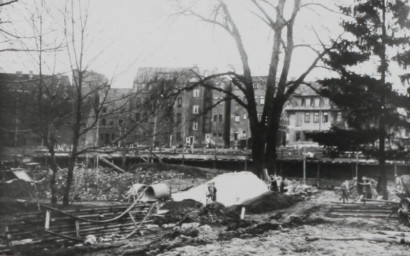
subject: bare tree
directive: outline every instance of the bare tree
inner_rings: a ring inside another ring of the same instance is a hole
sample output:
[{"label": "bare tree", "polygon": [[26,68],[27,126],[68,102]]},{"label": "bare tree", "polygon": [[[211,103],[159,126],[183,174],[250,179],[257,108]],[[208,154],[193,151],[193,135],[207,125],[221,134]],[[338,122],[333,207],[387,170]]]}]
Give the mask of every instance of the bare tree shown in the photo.
[{"label": "bare tree", "polygon": [[[277,156],[276,152],[277,136],[280,126],[280,120],[285,103],[300,85],[306,83],[305,78],[318,64],[322,57],[328,52],[331,47],[327,46],[318,38],[320,45],[318,49],[310,45],[297,45],[294,41],[294,28],[296,19],[302,8],[314,5],[323,6],[319,4],[304,3],[300,0],[291,1],[279,0],[276,4],[263,0],[250,0],[256,10],[255,14],[261,20],[263,24],[268,26],[273,33],[272,49],[266,82],[265,97],[265,104],[263,108],[262,116],[258,121],[257,104],[255,100],[254,80],[249,62],[249,56],[244,44],[241,32],[226,3],[222,0],[218,0],[209,18],[191,9],[183,9],[180,14],[193,16],[203,21],[214,25],[229,34],[235,43],[242,65],[243,73],[238,73],[233,71],[204,77],[199,76],[202,85],[224,93],[229,96],[241,106],[246,109],[249,116],[250,127],[252,139],[252,155],[256,173],[261,174],[264,167],[274,170]],[[289,71],[292,65],[293,52],[298,47],[305,47],[315,52],[317,56],[306,69],[296,79],[289,79]],[[245,99],[229,90],[212,86],[212,84],[203,82],[220,76],[227,76],[231,77],[233,85],[244,95]],[[285,8],[292,8],[290,18],[285,18]]]}]

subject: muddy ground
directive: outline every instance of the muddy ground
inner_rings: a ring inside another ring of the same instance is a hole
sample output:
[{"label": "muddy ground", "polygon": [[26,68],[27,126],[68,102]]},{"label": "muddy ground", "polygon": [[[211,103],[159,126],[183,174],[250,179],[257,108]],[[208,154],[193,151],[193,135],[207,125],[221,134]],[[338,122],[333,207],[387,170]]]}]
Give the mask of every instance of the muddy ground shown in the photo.
[{"label": "muddy ground", "polygon": [[[329,237],[349,237],[375,233],[380,230],[394,230],[409,231],[405,228],[398,226],[396,222],[387,223],[385,220],[369,220],[356,218],[334,219],[326,217],[326,213],[329,203],[338,198],[333,191],[321,191],[316,198],[296,204],[296,205],[285,210],[276,211],[268,214],[248,216],[248,218],[263,222],[280,223],[285,227],[279,230],[270,230],[265,233],[253,237],[245,238],[234,238],[228,241],[215,241],[205,245],[180,247],[158,255],[165,255],[169,256],[184,255],[409,255],[410,249],[410,245],[392,244],[383,242],[361,241],[341,241],[319,240],[310,242],[305,240],[306,237],[314,236]],[[281,215],[280,219],[275,220],[279,214]]]},{"label": "muddy ground", "polygon": [[198,228],[196,223],[184,224],[180,227],[163,230],[161,237],[151,237],[151,241],[145,240],[143,244],[141,240],[137,242],[130,241],[118,247],[96,252],[81,253],[81,255],[94,256],[123,255],[165,255],[169,256],[186,255],[409,255],[410,245],[393,244],[384,242],[360,241],[332,241],[328,240],[306,241],[305,238],[310,236],[333,237],[349,237],[375,233],[380,230],[391,230],[410,231],[410,230],[397,225],[396,221],[387,222],[382,220],[351,218],[327,218],[327,212],[332,201],[338,200],[338,196],[332,191],[321,191],[309,199],[297,203],[291,207],[262,214],[246,215],[243,226],[229,227],[218,225],[204,225]]},{"label": "muddy ground", "polygon": [[[158,223],[149,227],[143,232],[129,240],[91,246],[80,245],[58,250],[43,250],[36,253],[38,255],[78,255],[97,256],[120,255],[169,255],[173,256],[182,255],[410,255],[410,245],[405,245],[366,241],[339,241],[329,240],[305,241],[307,236],[336,237],[348,237],[366,234],[372,234],[379,230],[399,230],[410,231],[397,225],[397,221],[392,221],[352,218],[330,218],[327,214],[332,202],[339,200],[339,195],[334,191],[323,190],[312,196],[302,196],[304,200],[283,198],[283,195],[272,197],[276,203],[270,204],[266,201],[254,206],[255,210],[261,212],[257,206],[272,206],[267,213],[246,213],[244,221],[238,221],[229,214],[211,215],[216,212],[225,212],[225,209],[216,207],[213,212],[203,208],[189,211],[190,215],[177,223]],[[151,183],[153,179],[168,182],[171,187],[179,190],[199,184],[220,173],[188,168],[182,170],[178,167],[165,165],[160,168],[149,165],[142,165],[135,168],[133,173],[124,175],[112,174],[110,172],[98,173],[100,184],[92,184],[86,183],[87,179],[92,180],[96,172],[89,171],[90,177],[81,174],[78,178],[78,184],[77,193],[82,201],[93,200],[114,199],[118,200],[133,182]],[[109,194],[101,188],[104,181],[112,185],[109,189]],[[29,249],[19,255],[32,255],[33,251]],[[99,198],[98,195],[109,195],[109,198]],[[112,182],[112,175],[116,176],[117,182]],[[276,210],[278,205],[288,208]],[[198,219],[198,210],[202,214]],[[235,216],[240,216],[236,210]]]}]

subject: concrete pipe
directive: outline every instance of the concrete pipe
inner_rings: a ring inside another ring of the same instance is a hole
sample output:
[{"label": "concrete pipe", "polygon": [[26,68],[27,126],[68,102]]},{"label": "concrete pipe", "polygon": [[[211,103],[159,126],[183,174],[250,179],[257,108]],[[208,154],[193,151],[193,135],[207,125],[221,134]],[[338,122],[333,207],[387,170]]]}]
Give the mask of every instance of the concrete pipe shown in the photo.
[{"label": "concrete pipe", "polygon": [[145,201],[155,201],[161,199],[170,197],[171,193],[171,189],[170,188],[167,184],[163,183],[158,183],[160,184],[149,185],[145,192],[145,194],[142,200]]}]

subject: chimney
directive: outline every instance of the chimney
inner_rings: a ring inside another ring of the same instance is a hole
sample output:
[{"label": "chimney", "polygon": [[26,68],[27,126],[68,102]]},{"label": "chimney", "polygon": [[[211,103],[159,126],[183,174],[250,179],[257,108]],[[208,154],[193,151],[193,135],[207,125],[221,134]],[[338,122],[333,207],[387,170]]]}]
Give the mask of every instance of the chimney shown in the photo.
[{"label": "chimney", "polygon": [[29,73],[29,79],[31,80],[33,77],[33,71],[30,70]]}]

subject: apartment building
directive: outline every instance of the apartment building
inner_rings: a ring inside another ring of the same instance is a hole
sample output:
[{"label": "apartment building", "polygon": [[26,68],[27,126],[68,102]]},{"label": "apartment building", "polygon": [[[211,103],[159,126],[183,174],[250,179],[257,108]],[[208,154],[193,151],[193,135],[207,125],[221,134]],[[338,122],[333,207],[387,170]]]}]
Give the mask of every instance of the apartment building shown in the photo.
[{"label": "apartment building", "polygon": [[314,88],[318,88],[318,85],[314,85],[313,89],[306,85],[301,85],[290,98],[284,109],[284,116],[283,118],[286,123],[286,144],[289,145],[300,143],[307,141],[305,134],[308,132],[328,131],[332,126],[347,127],[345,120],[341,111],[327,98],[318,95]]}]

